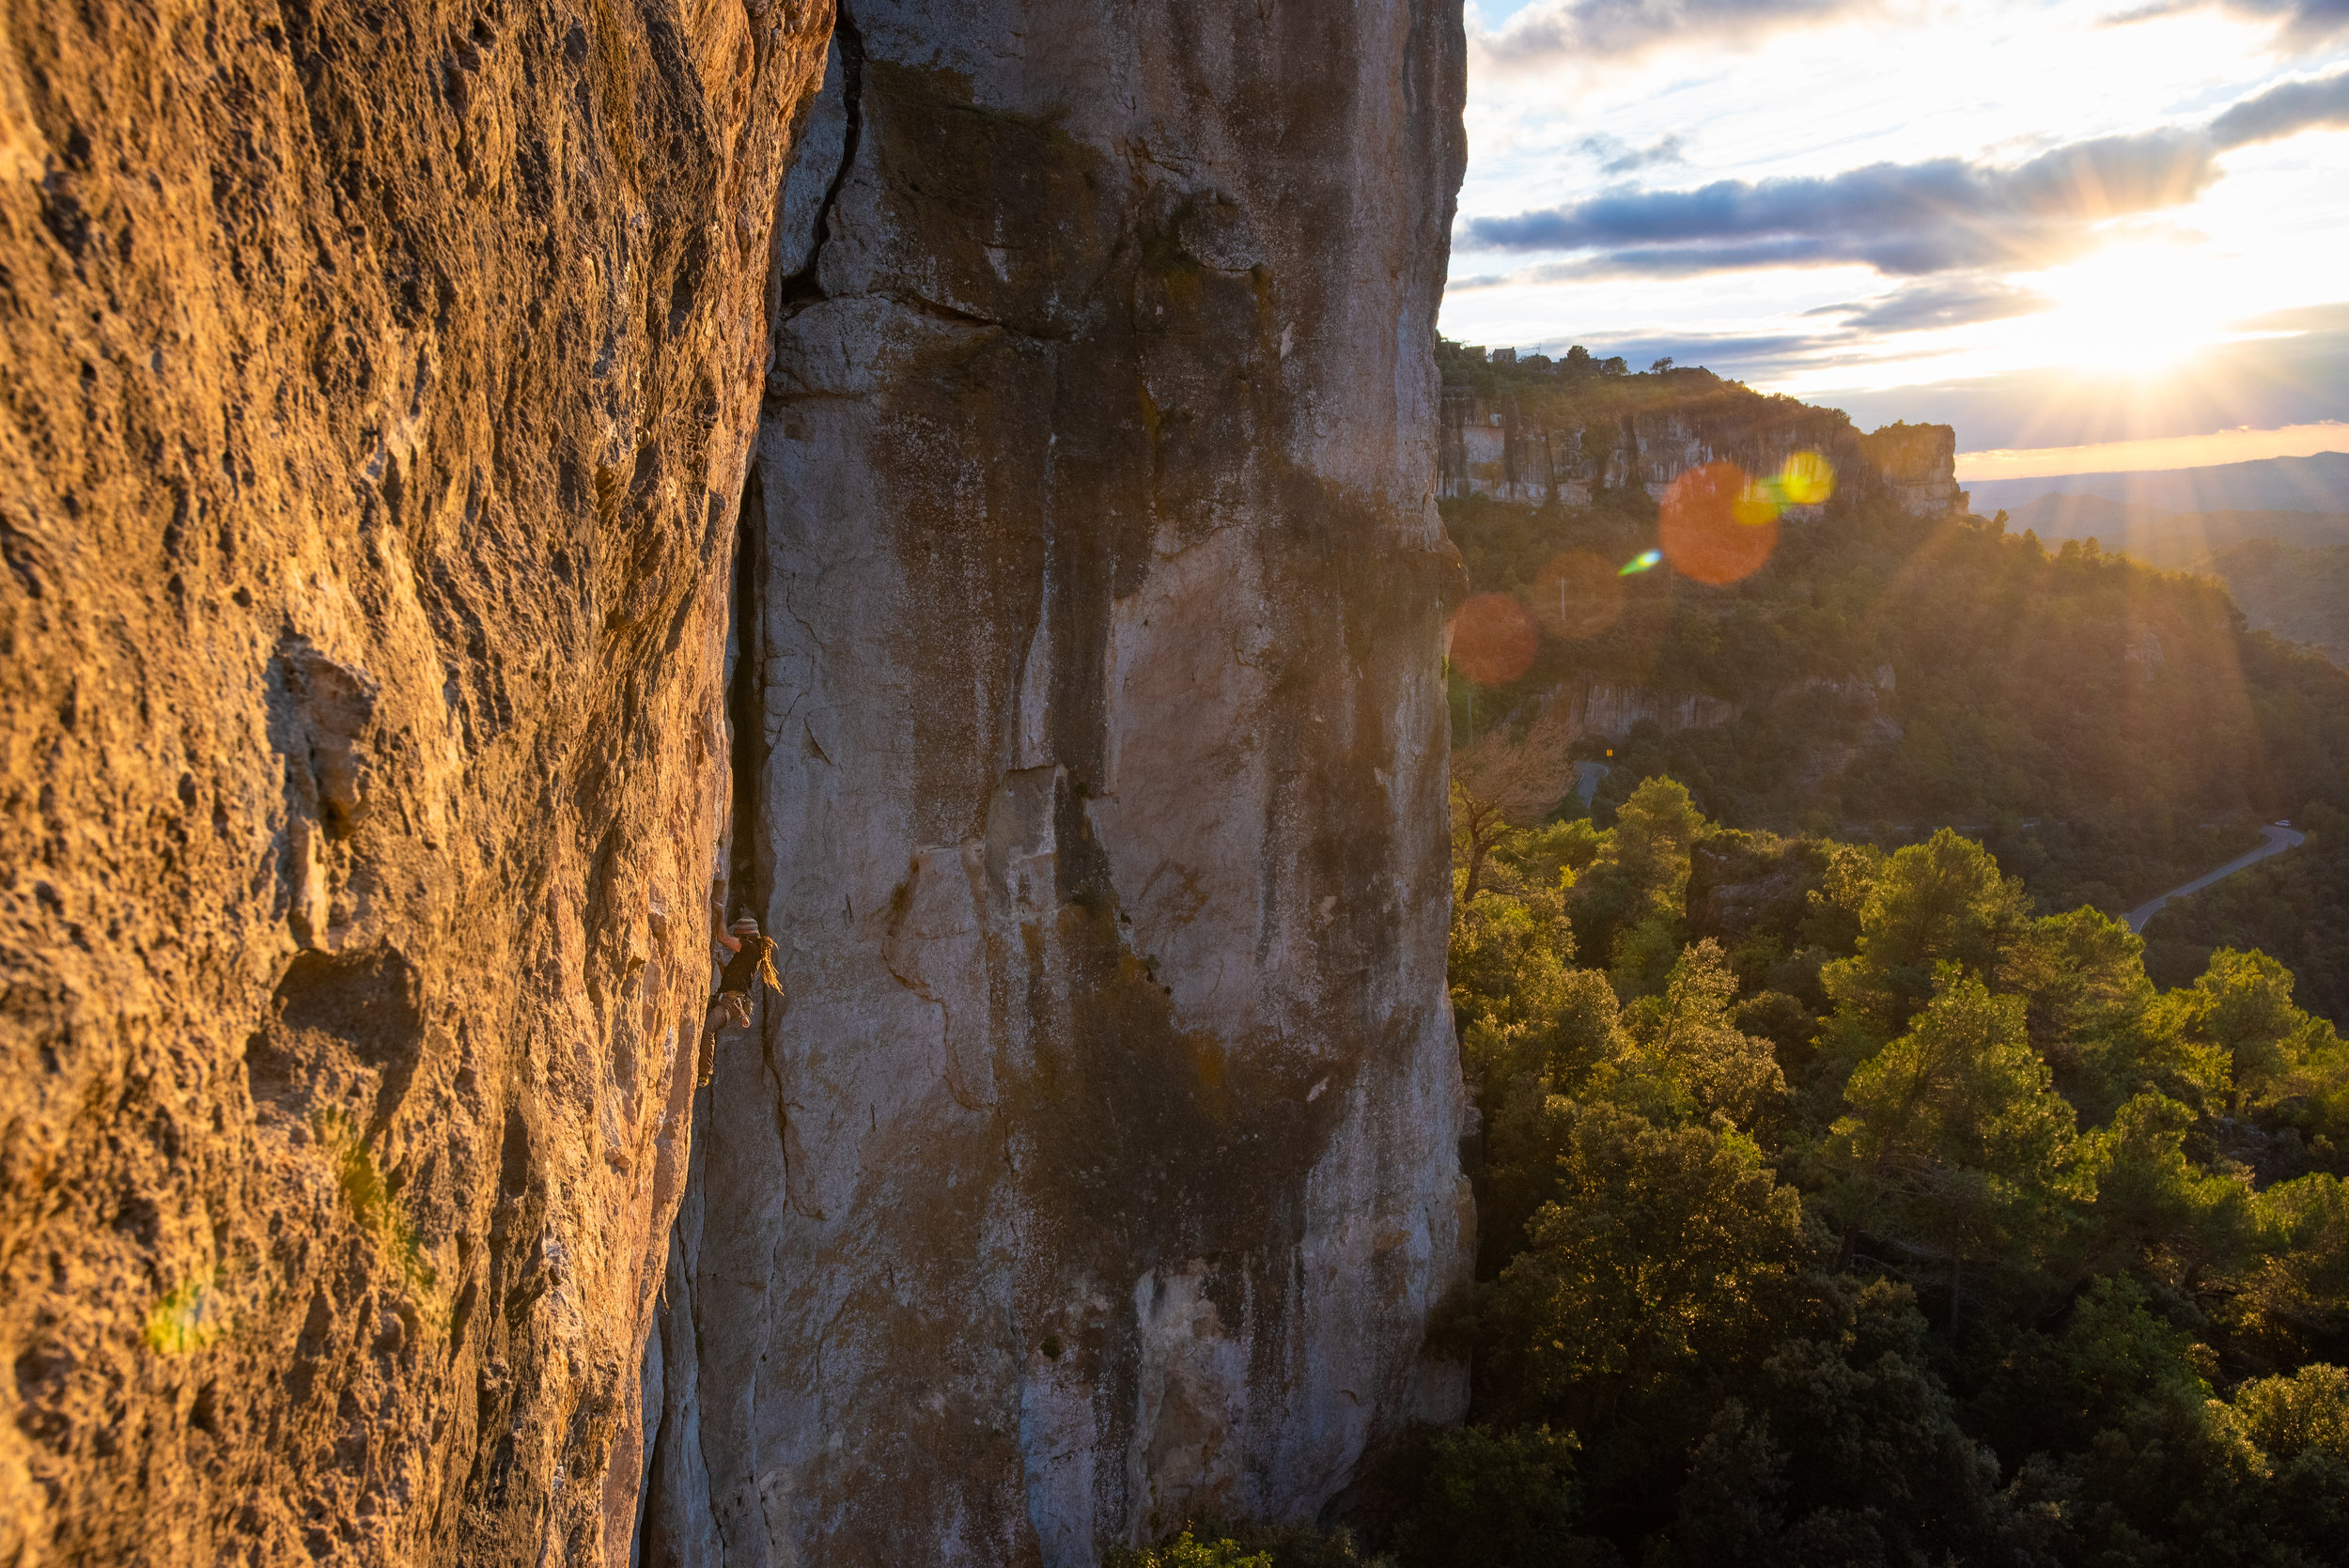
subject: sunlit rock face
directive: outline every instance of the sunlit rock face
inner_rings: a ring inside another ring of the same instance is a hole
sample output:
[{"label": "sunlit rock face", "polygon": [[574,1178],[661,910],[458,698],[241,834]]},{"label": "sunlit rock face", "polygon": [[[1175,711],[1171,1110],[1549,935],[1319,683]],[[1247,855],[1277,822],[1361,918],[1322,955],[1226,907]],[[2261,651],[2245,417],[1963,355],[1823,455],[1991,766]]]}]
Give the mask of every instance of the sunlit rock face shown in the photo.
[{"label": "sunlit rock face", "polygon": [[639,1361],[682,1177],[692,1040],[707,997],[709,884],[725,806],[725,579],[767,350],[770,230],[794,115],[820,81],[828,6],[613,0],[371,6],[33,0],[0,30],[0,1563],[625,1563],[640,1473]]},{"label": "sunlit rock face", "polygon": [[1465,1274],[1472,1223],[1456,1157],[1464,1103],[1443,991],[1448,889],[1440,633],[1459,570],[1437,523],[1432,331],[1461,155],[1459,14],[1439,0],[1305,6],[1237,0],[851,5],[785,201],[783,319],[761,430],[736,707],[745,781],[733,895],[769,920],[792,1000],[721,1037],[647,1389],[662,1405],[642,1545],[646,1563],[1095,1563],[1100,1548],[1208,1511],[1306,1516],[1344,1486],[1365,1446],[1409,1417],[1457,1412],[1461,1374],[1423,1355],[1428,1312]]},{"label": "sunlit rock face", "polygon": [[[1939,519],[1963,510],[1967,499],[1954,479],[1955,433],[1952,426],[1898,424],[1861,433],[1841,411],[1756,396],[1743,387],[1699,384],[1681,400],[1598,423],[1555,424],[1524,411],[1516,396],[1479,398],[1468,387],[1446,387],[1439,405],[1440,491],[1447,498],[1479,495],[1525,504],[1592,505],[1595,490],[1638,485],[1657,500],[1682,474],[1709,463],[1727,460],[1756,475],[1775,474],[1797,451],[1827,456],[1845,502],[1890,504],[1916,517]],[[1788,508],[1797,520],[1815,518],[1819,509],[1806,505]]]}]

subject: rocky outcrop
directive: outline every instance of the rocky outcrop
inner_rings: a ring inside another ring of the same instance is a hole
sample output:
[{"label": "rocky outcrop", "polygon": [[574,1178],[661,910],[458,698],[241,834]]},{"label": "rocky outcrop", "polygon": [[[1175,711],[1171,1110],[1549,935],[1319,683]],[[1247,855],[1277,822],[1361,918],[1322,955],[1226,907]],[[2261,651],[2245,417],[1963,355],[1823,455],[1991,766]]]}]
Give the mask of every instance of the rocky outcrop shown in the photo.
[{"label": "rocky outcrop", "polygon": [[1655,724],[1664,734],[1718,726],[1735,718],[1739,710],[1735,704],[1703,693],[1660,691],[1648,688],[1606,681],[1583,681],[1562,687],[1548,696],[1548,702],[1564,701],[1569,705],[1570,732],[1573,736],[1622,739],[1642,722]]},{"label": "rocky outcrop", "polygon": [[1889,499],[1915,517],[1937,518],[1967,511],[1968,496],[1954,481],[1955,431],[1950,425],[1897,423],[1857,437],[1856,446],[1867,468]]},{"label": "rocky outcrop", "polygon": [[745,801],[732,891],[778,935],[790,1003],[722,1033],[646,1394],[662,1405],[642,1543],[646,1564],[1095,1562],[1102,1547],[1209,1511],[1308,1515],[1345,1484],[1364,1447],[1408,1417],[1457,1411],[1461,1374],[1422,1357],[1427,1313],[1468,1267],[1471,1220],[1456,1158],[1464,1102],[1446,1006],[1445,711],[1436,656],[1459,569],[1435,519],[1433,324],[1461,154],[1458,10],[1434,0],[1306,8],[1245,0],[1004,0],[968,8],[855,0],[786,202],[787,286],[759,450],[736,709]]},{"label": "rocky outcrop", "polygon": [[0,1562],[626,1562],[638,1482],[639,1358],[678,1194],[727,760],[720,697],[729,561],[767,340],[770,232],[794,114],[817,83],[830,8],[801,0],[677,7],[661,0],[371,6],[33,0],[0,23]]},{"label": "rocky outcrop", "polygon": [[[1504,395],[1484,399],[1466,387],[1446,387],[1439,409],[1442,493],[1448,497],[1477,495],[1532,505],[1590,505],[1596,491],[1639,486],[1656,499],[1686,471],[1720,459],[1735,462],[1750,474],[1775,474],[1796,451],[1819,451],[1832,462],[1843,500],[1889,504],[1917,517],[1940,518],[1964,509],[1967,498],[1954,480],[1955,434],[1951,426],[1897,424],[1863,434],[1841,412],[1719,382],[1703,371],[1677,371],[1666,377],[1690,382],[1686,390],[1643,388],[1640,406],[1612,409],[1631,396],[1606,396],[1603,383],[1562,403],[1548,396]],[[1819,515],[1815,506],[1788,507],[1797,519]]]}]

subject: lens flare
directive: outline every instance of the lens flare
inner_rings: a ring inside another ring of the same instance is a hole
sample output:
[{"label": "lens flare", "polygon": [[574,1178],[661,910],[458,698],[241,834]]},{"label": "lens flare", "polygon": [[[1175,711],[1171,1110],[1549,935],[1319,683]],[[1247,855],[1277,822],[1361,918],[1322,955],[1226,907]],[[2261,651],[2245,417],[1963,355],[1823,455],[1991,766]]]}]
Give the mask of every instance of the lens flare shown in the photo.
[{"label": "lens flare", "polygon": [[1753,512],[1741,512],[1740,503],[1751,488],[1746,474],[1734,462],[1717,461],[1683,473],[1668,489],[1661,502],[1659,535],[1664,555],[1680,574],[1701,582],[1720,586],[1743,579],[1763,566],[1773,552],[1779,535],[1775,505],[1748,521]]},{"label": "lens flare", "polygon": [[1732,516],[1739,525],[1757,528],[1775,524],[1785,504],[1783,489],[1776,478],[1749,481],[1732,504]]},{"label": "lens flare", "polygon": [[1617,576],[1627,576],[1648,571],[1664,561],[1663,552],[1657,550],[1650,550],[1642,552],[1618,570]]},{"label": "lens flare", "polygon": [[1778,476],[1778,485],[1785,504],[1810,505],[1824,504],[1834,492],[1836,476],[1833,465],[1823,454],[1811,450],[1800,450],[1790,455]]},{"label": "lens flare", "polygon": [[1540,632],[1532,617],[1517,598],[1506,593],[1487,593],[1472,597],[1462,607],[1453,623],[1450,660],[1455,671],[1479,685],[1501,684],[1522,675],[1539,648]]},{"label": "lens flare", "polygon": [[1579,641],[1594,637],[1613,625],[1622,613],[1624,590],[1618,572],[1602,558],[1586,551],[1561,551],[1547,560],[1536,574],[1532,593],[1532,610],[1544,628],[1563,638]]}]

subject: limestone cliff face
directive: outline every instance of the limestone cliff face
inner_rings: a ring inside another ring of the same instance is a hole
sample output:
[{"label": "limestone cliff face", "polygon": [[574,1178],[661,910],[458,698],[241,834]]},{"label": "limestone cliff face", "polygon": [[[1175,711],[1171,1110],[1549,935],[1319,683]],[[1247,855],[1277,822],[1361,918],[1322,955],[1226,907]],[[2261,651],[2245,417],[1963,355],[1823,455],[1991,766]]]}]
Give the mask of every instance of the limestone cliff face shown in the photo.
[{"label": "limestone cliff face", "polygon": [[[1622,740],[1641,723],[1654,724],[1664,735],[1726,724],[1757,706],[1756,702],[1733,702],[1706,693],[1660,690],[1653,687],[1585,678],[1560,685],[1543,695],[1542,703],[1566,702],[1569,735]],[[1896,684],[1892,666],[1885,663],[1870,675],[1837,678],[1812,676],[1770,691],[1759,698],[1759,706],[1777,706],[1801,694],[1824,693],[1844,706],[1874,739],[1898,739],[1902,729],[1887,711],[1887,702]]]},{"label": "limestone cliff face", "polygon": [[817,84],[831,11],[806,0],[495,0],[484,5],[32,0],[0,31],[0,1562],[625,1562],[638,1478],[639,1358],[678,1192],[727,767],[721,691],[730,551],[767,346],[770,234],[794,114]]},{"label": "limestone cliff face", "polygon": [[721,1036],[647,1388],[662,1405],[642,1545],[646,1563],[1094,1563],[1100,1548],[1206,1510],[1307,1515],[1345,1484],[1363,1446],[1408,1416],[1457,1409],[1459,1372],[1423,1359],[1427,1312],[1466,1270],[1472,1224],[1456,1159],[1464,1103],[1445,1006],[1445,717],[1436,656],[1458,567],[1434,519],[1436,386],[1429,352],[1461,146],[1458,9],[1435,0],[1307,8],[1249,0],[999,0],[959,7],[856,0],[786,196],[785,314],[760,435],[736,696],[743,800],[732,890],[780,938],[790,1002]]},{"label": "limestone cliff face", "polygon": [[[1718,460],[1735,461],[1752,474],[1773,474],[1795,451],[1810,449],[1828,456],[1845,499],[1886,501],[1918,517],[1939,518],[1963,509],[1967,498],[1954,480],[1955,433],[1951,426],[1897,424],[1862,433],[1841,412],[1706,380],[1679,397],[1649,398],[1656,405],[1598,421],[1550,418],[1517,396],[1482,399],[1464,387],[1446,387],[1439,411],[1444,496],[1481,495],[1525,504],[1591,505],[1595,489],[1640,486],[1657,499],[1681,473]],[[1793,516],[1815,515],[1807,507],[1794,507]]]}]

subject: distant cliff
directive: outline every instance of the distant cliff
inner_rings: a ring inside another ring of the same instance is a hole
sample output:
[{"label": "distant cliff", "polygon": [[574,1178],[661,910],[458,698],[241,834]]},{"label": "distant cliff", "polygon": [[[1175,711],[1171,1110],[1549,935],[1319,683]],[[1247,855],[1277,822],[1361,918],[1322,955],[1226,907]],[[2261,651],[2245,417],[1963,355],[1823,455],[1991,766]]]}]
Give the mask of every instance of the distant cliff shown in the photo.
[{"label": "distant cliff", "polygon": [[1441,493],[1449,499],[1474,494],[1533,504],[1591,505],[1597,492],[1640,487],[1656,499],[1686,470],[1725,458],[1754,474],[1775,473],[1797,450],[1822,452],[1837,469],[1839,492],[1851,501],[1888,501],[1917,517],[1938,517],[1964,510],[1967,498],[1954,480],[1955,434],[1949,426],[1898,424],[1861,433],[1842,411],[1761,393],[1697,367],[1636,375],[1555,365],[1540,356],[1483,359],[1481,351],[1448,346],[1440,412]]}]

